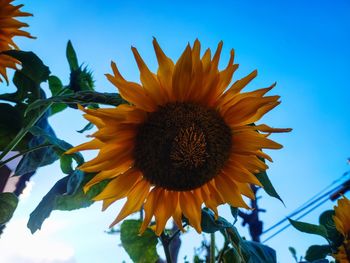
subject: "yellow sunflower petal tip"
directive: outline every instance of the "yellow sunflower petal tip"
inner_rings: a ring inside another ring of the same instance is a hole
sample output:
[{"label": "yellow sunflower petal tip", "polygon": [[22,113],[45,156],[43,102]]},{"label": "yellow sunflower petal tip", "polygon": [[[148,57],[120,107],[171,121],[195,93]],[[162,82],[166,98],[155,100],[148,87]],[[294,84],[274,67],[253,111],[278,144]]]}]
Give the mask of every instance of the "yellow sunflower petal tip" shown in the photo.
[{"label": "yellow sunflower petal tip", "polygon": [[[27,32],[20,29],[23,27],[28,27],[28,24],[16,20],[16,17],[32,16],[32,14],[26,13],[19,10],[23,5],[19,5],[15,6],[10,3],[14,0],[0,0],[1,7],[0,12],[0,52],[1,52],[13,49],[18,49],[17,45],[13,42],[13,38],[17,36],[24,36],[30,38],[35,38]],[[0,82],[2,82],[2,77],[8,83],[8,79],[6,69],[9,68],[16,69],[16,66],[19,62],[15,59],[4,54],[0,54]]]},{"label": "yellow sunflower petal tip", "polygon": [[[250,126],[278,104],[278,96],[264,96],[272,87],[250,92],[240,92],[257,74],[257,70],[230,85],[234,70],[219,70],[218,65],[223,44],[221,40],[212,58],[209,48],[201,58],[200,54],[200,43],[197,39],[192,47],[188,44],[175,65],[164,53],[158,44],[157,39],[153,38],[154,49],[159,63],[159,70],[155,73],[151,73],[135,48],[132,49],[141,72],[141,85],[123,80],[114,62],[111,63],[113,74],[107,74],[108,79],[120,90],[120,94],[127,97],[130,105],[113,109],[103,109],[85,110],[86,115],[93,123],[105,125],[97,125],[98,131],[91,136],[100,142],[98,156],[84,165],[84,170],[97,173],[93,183],[108,179],[110,182],[100,195],[104,209],[117,200],[127,197],[127,201],[112,226],[136,211],[145,208],[146,218],[140,232],[144,231],[150,222],[151,218],[155,217],[156,230],[158,235],[162,232],[168,219],[172,218],[182,230],[181,218],[183,213],[197,232],[201,232],[201,210],[203,206],[210,207],[217,217],[217,207],[225,202],[235,207],[248,207],[242,199],[242,194],[254,198],[248,188],[250,184],[260,185],[255,175],[256,171],[264,171],[268,168],[261,159],[272,159],[261,149],[277,149],[282,146],[267,138],[271,133],[291,131],[287,129],[277,129],[264,125]],[[233,63],[233,50],[230,59]]]}]

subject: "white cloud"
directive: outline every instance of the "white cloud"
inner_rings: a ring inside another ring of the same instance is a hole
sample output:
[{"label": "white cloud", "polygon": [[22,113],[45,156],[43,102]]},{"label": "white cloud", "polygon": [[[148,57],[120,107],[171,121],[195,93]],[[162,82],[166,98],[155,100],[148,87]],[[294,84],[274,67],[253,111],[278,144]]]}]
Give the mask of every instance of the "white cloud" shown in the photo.
[{"label": "white cloud", "polygon": [[75,263],[74,250],[70,245],[58,239],[57,234],[61,229],[65,227],[65,222],[59,222],[51,220],[46,220],[41,230],[32,235],[26,226],[26,219],[19,219],[9,222],[0,238],[0,248],[1,262],[12,263],[20,263],[24,262],[29,263]]}]

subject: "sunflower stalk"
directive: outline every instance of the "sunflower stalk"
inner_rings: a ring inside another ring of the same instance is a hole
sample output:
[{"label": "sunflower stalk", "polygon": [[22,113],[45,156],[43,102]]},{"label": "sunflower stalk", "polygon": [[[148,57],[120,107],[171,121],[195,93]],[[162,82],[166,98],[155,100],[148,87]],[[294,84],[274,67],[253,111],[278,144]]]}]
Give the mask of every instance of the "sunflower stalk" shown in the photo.
[{"label": "sunflower stalk", "polygon": [[40,149],[48,147],[53,146],[53,144],[45,144],[32,148],[28,149],[21,152],[3,161],[0,161],[0,168],[6,164],[7,163],[17,158],[18,157],[19,157],[28,153],[33,152]]},{"label": "sunflower stalk", "polygon": [[215,233],[211,233],[210,236],[210,263],[215,263]]},{"label": "sunflower stalk", "polygon": [[[29,131],[40,119],[52,105],[51,101],[50,103],[42,107],[35,116],[30,120],[28,124],[19,131],[15,137],[7,146],[0,155],[0,160],[1,160],[11,151],[15,148]],[[64,89],[57,94],[63,94],[67,91]],[[28,108],[30,107],[29,105]]]},{"label": "sunflower stalk", "polygon": [[169,236],[163,231],[161,235],[160,234],[160,239],[163,246],[164,251],[166,258],[166,262],[168,263],[172,263],[172,260],[170,252],[170,246],[171,240]]}]

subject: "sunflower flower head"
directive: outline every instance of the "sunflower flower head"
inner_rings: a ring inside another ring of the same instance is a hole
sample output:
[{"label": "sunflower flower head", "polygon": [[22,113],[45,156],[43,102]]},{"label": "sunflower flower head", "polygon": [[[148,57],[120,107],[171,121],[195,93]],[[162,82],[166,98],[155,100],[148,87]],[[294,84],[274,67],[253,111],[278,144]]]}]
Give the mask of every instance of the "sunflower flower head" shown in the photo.
[{"label": "sunflower flower head", "polygon": [[263,124],[251,125],[279,104],[279,96],[265,96],[275,85],[242,94],[241,90],[257,75],[256,70],[243,78],[232,83],[233,74],[238,67],[234,62],[234,54],[233,49],[226,68],[219,70],[218,66],[223,43],[221,41],[212,57],[210,48],[201,56],[201,44],[197,39],[192,46],[188,45],[176,63],[166,56],[154,38],[153,43],[159,66],[157,73],[152,73],[141,57],[136,48],[132,49],[140,74],[141,84],[125,80],[120,73],[115,63],[111,64],[113,74],[106,74],[107,78],[117,87],[122,97],[131,103],[121,105],[115,108],[95,109],[83,109],[85,118],[96,125],[99,130],[92,135],[93,140],[71,149],[68,154],[82,150],[99,149],[97,157],[83,164],[80,169],[87,172],[97,172],[96,176],[84,186],[86,190],[102,180],[109,179],[109,183],[103,191],[93,199],[103,201],[103,210],[118,199],[127,197],[127,201],[111,226],[116,224],[129,215],[141,209],[145,210],[145,217],[140,230],[141,234],[147,228],[154,217],[156,225],[154,230],[158,236],[162,233],[169,218],[172,218],[182,231],[182,216],[185,216],[197,232],[201,232],[201,207],[206,206],[218,215],[217,206],[227,203],[235,207],[248,207],[241,195],[254,199],[250,184],[262,186],[254,174],[265,171],[268,167],[261,159],[272,160],[262,149],[278,149],[283,146],[267,138],[271,133],[291,131],[288,129],[276,129]]},{"label": "sunflower flower head", "polygon": [[333,255],[337,262],[344,263],[349,263],[350,261],[350,200],[348,199],[345,196],[337,201],[337,206],[334,207],[335,213],[333,217],[335,224],[337,230],[343,235],[344,239],[343,243],[342,244],[338,249],[337,253]]},{"label": "sunflower flower head", "polygon": [[[19,49],[13,40],[14,36],[24,36],[30,38],[34,38],[27,32],[20,29],[23,27],[27,27],[28,25],[15,19],[17,17],[33,16],[32,14],[20,11],[20,8],[24,5],[19,5],[15,6],[10,3],[14,0],[0,0],[0,52],[9,50],[14,49]],[[11,68],[16,69],[16,64],[18,61],[10,57],[0,53],[0,74],[8,83],[6,68]],[[0,83],[2,80],[0,77]]]}]

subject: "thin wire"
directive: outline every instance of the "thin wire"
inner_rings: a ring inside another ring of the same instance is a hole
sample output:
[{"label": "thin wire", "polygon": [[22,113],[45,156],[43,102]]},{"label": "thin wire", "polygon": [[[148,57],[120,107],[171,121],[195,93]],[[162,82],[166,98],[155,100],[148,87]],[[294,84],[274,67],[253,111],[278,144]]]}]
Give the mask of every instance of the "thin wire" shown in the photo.
[{"label": "thin wire", "polygon": [[306,209],[311,206],[318,202],[318,201],[326,196],[328,200],[328,195],[337,190],[343,185],[341,184],[339,185],[325,193],[321,196],[311,202],[308,201],[308,205],[305,205],[290,214],[285,218],[281,220],[263,232],[262,234],[265,234],[273,229],[277,227],[286,221],[290,218],[298,214]]},{"label": "thin wire", "polygon": [[[327,201],[328,201],[328,197],[326,198],[314,206],[298,217],[294,220],[298,220],[302,218],[320,206]],[[289,227],[291,225],[290,223],[288,224],[270,236],[261,242],[264,243],[271,239]],[[286,220],[289,218],[284,219]]]},{"label": "thin wire", "polygon": [[320,197],[319,197],[322,193],[328,189],[333,185],[344,178],[346,176],[350,174],[350,171],[347,171],[341,176],[335,180],[329,185],[323,189],[295,210],[285,218],[281,220],[263,232],[262,234],[265,234],[275,228],[280,225],[287,220],[288,216],[290,218],[296,215],[309,207],[319,200],[319,199],[324,197],[324,196],[329,194],[339,187],[340,186],[338,186],[327,192]]}]

